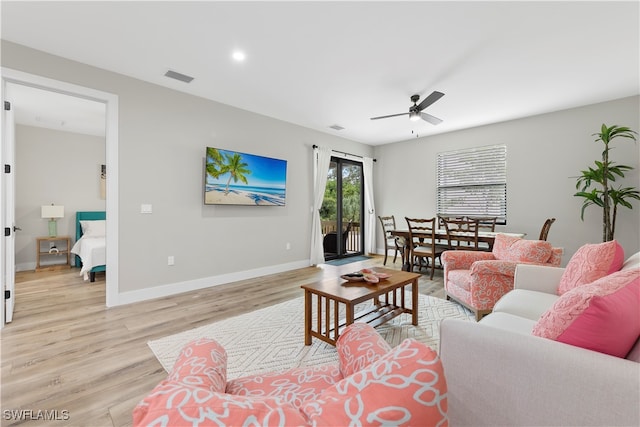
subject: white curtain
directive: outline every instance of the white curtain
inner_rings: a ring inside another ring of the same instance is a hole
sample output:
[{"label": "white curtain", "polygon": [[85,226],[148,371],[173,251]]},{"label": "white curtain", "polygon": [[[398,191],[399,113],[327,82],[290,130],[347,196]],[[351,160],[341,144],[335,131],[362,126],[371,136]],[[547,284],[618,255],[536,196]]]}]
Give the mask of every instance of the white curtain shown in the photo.
[{"label": "white curtain", "polygon": [[310,259],[311,265],[323,264],[325,260],[324,256],[323,239],[321,225],[320,210],[322,206],[331,157],[331,149],[324,147],[318,147],[314,149],[314,157],[313,161],[314,171],[314,201],[312,217],[311,243],[310,254]]},{"label": "white curtain", "polygon": [[365,218],[362,220],[365,225],[365,229],[364,254],[372,253],[376,253],[376,219],[374,199],[373,188],[373,158],[364,157],[363,161],[364,187],[364,206]]}]

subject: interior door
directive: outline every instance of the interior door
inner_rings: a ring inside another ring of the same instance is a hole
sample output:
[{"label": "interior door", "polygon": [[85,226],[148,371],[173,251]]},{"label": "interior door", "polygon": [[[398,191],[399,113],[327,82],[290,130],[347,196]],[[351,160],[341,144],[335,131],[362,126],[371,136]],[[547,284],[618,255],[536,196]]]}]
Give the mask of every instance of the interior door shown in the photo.
[{"label": "interior door", "polygon": [[336,157],[332,157],[330,164],[321,215],[323,234],[323,243],[325,255],[325,259],[329,260],[362,254],[364,230],[362,224],[364,201],[364,183],[362,162]]},{"label": "interior door", "polygon": [[2,243],[4,256],[2,261],[4,274],[2,278],[3,283],[4,305],[4,322],[8,323],[12,321],[14,308],[15,294],[15,240],[14,236],[15,228],[15,182],[14,178],[15,174],[14,168],[15,136],[14,134],[15,128],[13,111],[9,102],[5,101],[3,110],[4,114],[3,127],[4,131],[2,147],[2,166],[4,170],[2,182],[2,224],[4,237]]}]

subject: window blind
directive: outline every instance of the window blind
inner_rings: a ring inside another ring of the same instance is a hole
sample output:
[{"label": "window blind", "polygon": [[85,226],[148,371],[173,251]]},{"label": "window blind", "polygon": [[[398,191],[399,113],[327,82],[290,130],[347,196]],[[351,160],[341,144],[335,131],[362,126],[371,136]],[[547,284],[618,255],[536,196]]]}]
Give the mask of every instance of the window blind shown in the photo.
[{"label": "window blind", "polygon": [[437,154],[437,214],[445,216],[496,216],[498,224],[506,224],[507,215],[506,208],[507,183],[506,178],[506,145],[501,145],[490,146],[447,152]]}]

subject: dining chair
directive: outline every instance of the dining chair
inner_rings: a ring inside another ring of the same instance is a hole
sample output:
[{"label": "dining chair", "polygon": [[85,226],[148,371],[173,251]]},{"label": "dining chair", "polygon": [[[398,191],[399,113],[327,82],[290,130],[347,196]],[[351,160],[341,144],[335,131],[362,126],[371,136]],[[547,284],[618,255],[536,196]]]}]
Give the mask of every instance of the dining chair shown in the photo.
[{"label": "dining chair", "polygon": [[[490,217],[489,216],[485,217],[473,216],[472,219],[476,219],[478,222],[478,232],[486,231],[491,232],[495,232],[496,223],[498,218],[494,216]],[[478,242],[478,250],[489,251],[493,250],[490,244],[485,242]]]},{"label": "dining chair", "polygon": [[478,220],[469,218],[459,219],[453,219],[444,217],[443,219],[448,241],[448,249],[453,250],[479,250],[478,233]]},{"label": "dining chair", "polygon": [[[463,220],[467,217],[463,216],[448,216],[438,215],[437,217],[438,225],[438,229],[441,230],[445,230],[444,234],[446,238],[446,229],[444,221],[447,220],[451,221],[458,220]],[[438,240],[439,245],[440,244],[447,245],[447,248],[449,244],[448,239],[442,237],[442,233],[440,233],[440,240]]]},{"label": "dining chair", "polygon": [[548,236],[549,231],[551,226],[555,221],[557,219],[553,218],[547,218],[544,223],[540,233],[539,240],[541,240],[546,241]]},{"label": "dining chair", "polygon": [[404,242],[399,241],[400,237],[398,237],[391,235],[391,231],[396,229],[395,217],[393,215],[389,216],[378,216],[379,222],[380,222],[384,238],[385,249],[383,265],[386,265],[389,250],[395,250],[394,255],[393,263],[395,263],[399,252],[401,255],[401,259],[404,259],[403,254]]},{"label": "dining chair", "polygon": [[409,257],[410,263],[410,271],[413,271],[413,266],[418,266],[420,270],[423,265],[422,260],[426,260],[426,267],[431,269],[430,279],[433,279],[436,261],[447,248],[448,246],[437,244],[436,239],[436,217],[426,219],[405,217],[408,226],[409,234],[409,243],[408,247],[410,251]]}]

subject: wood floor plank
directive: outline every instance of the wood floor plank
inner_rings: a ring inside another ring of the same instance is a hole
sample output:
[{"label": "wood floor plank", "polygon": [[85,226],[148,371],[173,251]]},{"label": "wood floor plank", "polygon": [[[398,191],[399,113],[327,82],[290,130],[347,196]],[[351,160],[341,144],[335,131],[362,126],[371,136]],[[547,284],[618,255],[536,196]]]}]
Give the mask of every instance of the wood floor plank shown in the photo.
[{"label": "wood floor plank", "polygon": [[[13,321],[2,330],[0,347],[1,399],[2,410],[47,410],[68,411],[69,420],[52,420],[2,419],[2,426],[23,425],[33,426],[56,425],[127,427],[131,425],[131,414],[134,407],[155,385],[166,377],[166,373],[147,345],[149,341],[302,296],[300,285],[325,278],[331,278],[366,267],[381,265],[383,257],[374,257],[369,260],[340,266],[322,265],[226,284],[169,297],[117,307],[106,308],[104,274],[93,283],[83,281],[77,269],[18,273],[16,277],[16,307]],[[442,271],[437,271],[433,282],[425,275],[421,277],[419,286],[422,293],[443,298]],[[389,263],[386,267],[400,269],[401,263]]]}]

